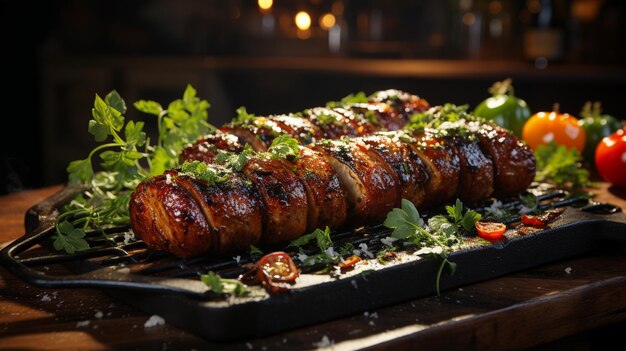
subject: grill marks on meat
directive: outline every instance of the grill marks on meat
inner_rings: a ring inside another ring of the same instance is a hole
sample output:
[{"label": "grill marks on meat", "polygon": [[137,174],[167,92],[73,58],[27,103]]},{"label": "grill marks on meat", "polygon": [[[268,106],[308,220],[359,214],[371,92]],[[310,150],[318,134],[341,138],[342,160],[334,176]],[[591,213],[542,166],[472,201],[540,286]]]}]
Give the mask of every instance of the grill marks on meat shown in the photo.
[{"label": "grill marks on meat", "polygon": [[258,190],[262,198],[264,218],[264,227],[261,241],[272,244],[290,241],[302,235],[307,229],[308,202],[305,187],[295,172],[293,164],[281,159],[275,159],[260,157],[254,157],[245,164],[242,171]]}]

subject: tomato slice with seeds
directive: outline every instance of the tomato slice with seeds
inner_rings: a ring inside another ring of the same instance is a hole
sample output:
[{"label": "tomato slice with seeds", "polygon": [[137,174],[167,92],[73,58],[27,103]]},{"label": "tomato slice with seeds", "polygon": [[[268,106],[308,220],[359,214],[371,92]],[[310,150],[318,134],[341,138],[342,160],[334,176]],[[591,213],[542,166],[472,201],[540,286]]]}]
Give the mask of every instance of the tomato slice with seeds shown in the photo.
[{"label": "tomato slice with seeds", "polygon": [[268,254],[262,257],[257,263],[257,276],[268,292],[273,294],[286,292],[291,284],[295,282],[300,273],[299,270],[290,256],[284,252],[280,251]]},{"label": "tomato slice with seeds", "polygon": [[503,235],[506,231],[506,225],[502,223],[494,222],[485,222],[477,221],[475,224],[475,228],[476,228],[479,236],[484,239],[490,241],[496,241],[502,238]]}]

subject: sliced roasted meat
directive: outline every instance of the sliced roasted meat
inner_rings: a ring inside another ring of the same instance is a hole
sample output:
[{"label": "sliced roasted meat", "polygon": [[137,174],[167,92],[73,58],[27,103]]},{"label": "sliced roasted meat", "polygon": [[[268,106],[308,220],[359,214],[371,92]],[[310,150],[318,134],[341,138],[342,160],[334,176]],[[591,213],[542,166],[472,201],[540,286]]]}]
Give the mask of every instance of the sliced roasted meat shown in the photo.
[{"label": "sliced roasted meat", "polygon": [[154,181],[142,183],[133,194],[129,207],[133,232],[149,246],[171,252],[180,257],[191,257],[207,252],[219,253],[245,249],[261,240],[262,226],[262,205],[256,189],[238,173],[225,173],[226,180],[216,183],[209,184],[205,181],[174,171],[168,171],[165,175],[154,178]]},{"label": "sliced roasted meat", "polygon": [[243,149],[243,145],[239,142],[239,138],[233,134],[217,131],[214,133],[206,136],[187,148],[183,149],[180,157],[181,161],[200,161],[208,163],[213,162],[220,151],[233,152],[241,152]]},{"label": "sliced roasted meat", "polygon": [[505,197],[515,195],[524,191],[533,180],[535,175],[536,169],[535,159],[531,149],[506,130],[497,126],[484,124],[478,129],[477,134],[481,149],[490,157],[493,162],[494,168],[494,186],[495,190],[494,195],[500,197]]},{"label": "sliced roasted meat", "polygon": [[380,155],[380,156],[390,168],[397,182],[400,194],[400,198],[409,199],[416,207],[422,207],[425,201],[425,193],[426,184],[430,177],[425,164],[415,151],[409,144],[415,141],[409,134],[395,132],[393,133],[381,133],[361,138],[362,142]]},{"label": "sliced roasted meat", "polygon": [[222,127],[220,130],[225,133],[229,133],[237,136],[242,144],[249,144],[255,151],[265,151],[271,144],[275,138],[282,134],[291,134],[276,122],[264,117],[257,117],[252,119],[247,123],[230,123]]},{"label": "sliced roasted meat", "polygon": [[456,197],[459,183],[460,165],[459,158],[456,149],[452,146],[449,138],[436,136],[437,132],[427,130],[422,133],[414,135],[416,142],[410,144],[414,151],[421,159],[427,167],[427,171],[429,176],[429,181],[426,183],[425,190],[426,195],[422,204],[426,208],[441,204]]},{"label": "sliced roasted meat", "polygon": [[328,161],[318,152],[308,148],[303,147],[300,151],[300,156],[295,164],[295,170],[305,187],[307,194],[308,205],[307,222],[307,231],[310,232],[317,228],[323,228],[328,225],[332,230],[338,228],[344,224],[346,219],[348,210],[346,196],[340,182],[339,178]]},{"label": "sliced roasted meat", "polygon": [[358,130],[359,126],[357,122],[346,117],[342,114],[330,108],[319,107],[310,109],[304,111],[303,116],[317,126],[318,126],[322,133],[323,139],[337,139],[344,136],[358,136],[359,134]]},{"label": "sliced roasted meat", "polygon": [[480,200],[490,197],[494,191],[494,170],[493,163],[490,158],[486,156],[480,148],[479,143],[474,133],[472,137],[457,137],[453,139],[452,146],[456,148],[460,163],[460,169],[458,191],[458,196],[464,203],[474,203]]},{"label": "sliced roasted meat", "polygon": [[340,140],[326,140],[312,145],[312,149],[321,152],[332,166],[337,174],[346,193],[349,206],[349,224],[356,225],[375,222],[383,219],[390,210],[400,202],[398,187],[395,177],[381,158],[372,154],[357,141],[344,139]]},{"label": "sliced roasted meat", "polygon": [[291,136],[298,140],[301,144],[306,145],[322,138],[323,136],[322,132],[319,127],[307,119],[291,115],[276,115],[268,117],[268,119],[276,123]]},{"label": "sliced roasted meat", "polygon": [[282,159],[274,159],[262,156],[258,156],[250,159],[243,167],[243,172],[257,189],[262,199],[264,215],[264,228],[261,241],[272,244],[290,241],[304,234],[307,228],[307,218],[308,208],[307,193],[304,186],[296,173],[292,164]]}]

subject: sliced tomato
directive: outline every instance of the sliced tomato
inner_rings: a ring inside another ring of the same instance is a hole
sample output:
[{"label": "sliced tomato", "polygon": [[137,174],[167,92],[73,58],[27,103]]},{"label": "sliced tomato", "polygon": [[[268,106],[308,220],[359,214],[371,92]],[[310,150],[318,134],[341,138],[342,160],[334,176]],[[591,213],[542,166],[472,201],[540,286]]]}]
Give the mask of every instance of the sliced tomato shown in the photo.
[{"label": "sliced tomato", "polygon": [[547,224],[546,220],[545,222],[541,217],[531,215],[523,214],[522,214],[521,218],[522,224],[526,225],[524,226],[529,226],[537,228],[544,228]]},{"label": "sliced tomato", "polygon": [[479,236],[484,239],[490,241],[496,241],[502,238],[503,234],[505,233],[507,229],[505,224],[496,222],[487,222],[477,221],[475,224],[475,228],[476,228]]},{"label": "sliced tomato", "polygon": [[280,251],[268,254],[262,257],[257,263],[257,276],[268,292],[273,294],[286,292],[298,277],[300,272],[291,257],[285,252]]}]

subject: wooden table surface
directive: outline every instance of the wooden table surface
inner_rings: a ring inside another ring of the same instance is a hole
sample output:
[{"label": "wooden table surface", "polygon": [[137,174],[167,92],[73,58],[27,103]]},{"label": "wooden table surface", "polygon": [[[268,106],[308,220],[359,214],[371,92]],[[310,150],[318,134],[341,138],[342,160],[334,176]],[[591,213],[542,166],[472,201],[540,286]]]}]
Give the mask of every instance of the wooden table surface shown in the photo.
[{"label": "wooden table surface", "polygon": [[[0,350],[202,350],[209,349],[232,350],[279,350],[312,349],[330,343],[335,350],[361,349],[426,350],[477,349],[560,349],[589,349],[597,341],[588,335],[622,335],[626,328],[626,273],[626,251],[619,246],[445,292],[439,297],[426,297],[332,321],[262,338],[230,343],[209,342],[167,324],[150,327],[144,325],[151,316],[117,301],[95,289],[47,289],[28,285],[0,266]],[[10,241],[22,235],[24,214],[27,209],[61,188],[51,187],[12,194],[0,197],[0,243]],[[612,188],[601,182],[596,190],[597,200],[610,202],[626,209],[626,191]]]}]

